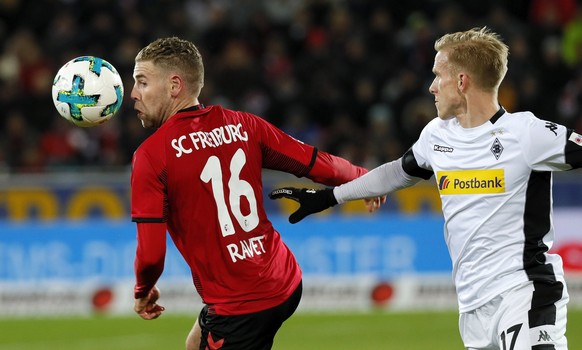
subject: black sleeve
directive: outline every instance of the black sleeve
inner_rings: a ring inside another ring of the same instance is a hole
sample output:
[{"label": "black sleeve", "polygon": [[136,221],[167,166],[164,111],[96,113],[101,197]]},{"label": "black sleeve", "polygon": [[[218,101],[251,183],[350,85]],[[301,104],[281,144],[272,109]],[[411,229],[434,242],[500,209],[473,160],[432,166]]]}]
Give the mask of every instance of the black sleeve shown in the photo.
[{"label": "black sleeve", "polygon": [[425,169],[420,167],[417,162],[411,147],[402,157],[402,165],[403,169],[408,175],[421,178],[426,180],[430,178],[433,174],[432,170]]},{"label": "black sleeve", "polygon": [[568,129],[566,135],[567,139],[564,151],[565,157],[565,162],[570,165],[574,168],[582,168],[582,136],[576,133],[572,129]]}]

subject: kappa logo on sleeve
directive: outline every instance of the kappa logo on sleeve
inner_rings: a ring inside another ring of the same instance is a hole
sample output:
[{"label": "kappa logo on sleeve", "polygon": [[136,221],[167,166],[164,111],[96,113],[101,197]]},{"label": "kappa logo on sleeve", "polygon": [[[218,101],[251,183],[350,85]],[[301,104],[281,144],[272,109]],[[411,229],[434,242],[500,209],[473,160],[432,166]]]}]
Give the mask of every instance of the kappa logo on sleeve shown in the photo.
[{"label": "kappa logo on sleeve", "polygon": [[557,134],[556,130],[558,129],[558,125],[556,123],[550,122],[546,122],[545,127],[547,128],[555,134],[556,137],[557,135]]},{"label": "kappa logo on sleeve", "polygon": [[492,169],[490,170],[467,170],[441,171],[437,172],[437,176],[439,192],[443,195],[472,194],[484,194],[505,193],[505,181],[503,169]]},{"label": "kappa logo on sleeve", "polygon": [[579,134],[573,131],[569,138],[569,141],[573,142],[580,146],[582,146],[582,135]]}]

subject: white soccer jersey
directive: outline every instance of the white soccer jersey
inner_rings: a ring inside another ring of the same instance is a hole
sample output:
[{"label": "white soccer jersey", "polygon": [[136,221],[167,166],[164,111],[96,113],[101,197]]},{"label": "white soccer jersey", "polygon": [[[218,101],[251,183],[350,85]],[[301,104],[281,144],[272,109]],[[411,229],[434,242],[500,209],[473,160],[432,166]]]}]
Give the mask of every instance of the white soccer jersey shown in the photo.
[{"label": "white soccer jersey", "polygon": [[[552,247],[554,236],[552,221],[552,172],[582,167],[582,137],[560,125],[539,119],[529,112],[509,113],[501,109],[491,120],[475,128],[462,128],[456,118],[445,120],[435,118],[424,128],[418,140],[402,158],[402,167],[408,175],[427,179],[434,175],[439,189],[445,221],[444,236],[453,262],[453,277],[457,292],[460,313],[476,309],[504,291],[530,279],[536,288],[533,304],[550,305],[560,299],[565,288],[561,257],[546,252]],[[380,179],[386,183],[397,181],[385,171],[372,171],[357,184],[358,179],[340,187],[335,193],[340,202],[351,199],[357,189],[359,197],[364,183],[377,184]],[[395,187],[392,183],[385,188]]]},{"label": "white soccer jersey", "polygon": [[501,109],[489,122],[474,128],[462,128],[456,118],[447,120],[435,119],[424,128],[419,139],[411,148],[418,167],[430,170],[434,173],[440,194],[445,221],[444,234],[453,264],[453,276],[458,296],[460,312],[470,311],[482,305],[500,293],[527,280],[542,283],[548,288],[555,288],[563,278],[562,260],[559,256],[547,253],[553,244],[554,234],[552,220],[552,171],[568,170],[580,165],[582,149],[580,136],[557,124],[539,119],[529,112],[508,113]]}]

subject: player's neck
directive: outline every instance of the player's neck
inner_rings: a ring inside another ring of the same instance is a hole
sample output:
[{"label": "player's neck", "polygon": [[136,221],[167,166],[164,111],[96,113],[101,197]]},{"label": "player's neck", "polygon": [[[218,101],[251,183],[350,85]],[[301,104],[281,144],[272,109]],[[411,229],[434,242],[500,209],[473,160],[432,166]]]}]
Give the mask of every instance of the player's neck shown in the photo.
[{"label": "player's neck", "polygon": [[195,99],[190,99],[176,100],[171,109],[171,113],[169,115],[170,117],[176,114],[180,111],[186,109],[199,105],[200,103],[197,98],[193,98]]},{"label": "player's neck", "polygon": [[492,94],[477,94],[479,95],[467,97],[466,109],[465,112],[458,115],[457,118],[460,124],[464,128],[473,128],[482,125],[490,120],[500,108],[496,95]]}]

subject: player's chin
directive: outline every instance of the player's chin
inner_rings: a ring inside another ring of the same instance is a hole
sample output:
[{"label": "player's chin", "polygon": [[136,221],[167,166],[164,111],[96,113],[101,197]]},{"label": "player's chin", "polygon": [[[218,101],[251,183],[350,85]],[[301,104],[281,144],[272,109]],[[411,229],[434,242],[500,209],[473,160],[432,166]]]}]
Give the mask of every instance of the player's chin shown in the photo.
[{"label": "player's chin", "polygon": [[138,118],[141,122],[143,127],[146,128],[153,128],[155,127],[154,123],[150,120],[142,113],[138,113]]},{"label": "player's chin", "polygon": [[454,118],[454,116],[449,114],[437,113],[438,117],[442,120],[448,120]]}]

